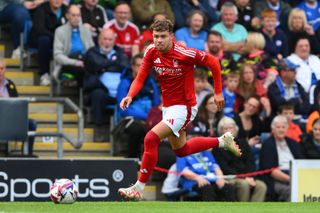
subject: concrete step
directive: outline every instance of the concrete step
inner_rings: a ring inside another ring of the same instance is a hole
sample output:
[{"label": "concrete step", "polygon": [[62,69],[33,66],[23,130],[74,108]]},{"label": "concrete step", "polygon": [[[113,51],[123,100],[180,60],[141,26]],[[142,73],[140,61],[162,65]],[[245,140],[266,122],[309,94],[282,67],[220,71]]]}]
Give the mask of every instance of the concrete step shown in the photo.
[{"label": "concrete step", "polygon": [[18,71],[20,72],[14,71],[8,71],[10,72],[6,72],[5,76],[10,79],[17,85],[33,85],[34,83],[34,73],[32,72],[24,72]]},{"label": "concrete step", "polygon": [[18,93],[22,96],[49,96],[50,92],[50,87],[48,86],[17,86]]},{"label": "concrete step", "polygon": [[[66,142],[63,143],[64,151],[65,152],[73,152],[77,153],[84,152],[100,152],[105,153],[109,152],[110,148],[110,143],[108,142],[87,142],[83,143],[81,149],[75,149],[70,143]],[[54,152],[56,155],[57,147],[57,143],[55,142],[45,142],[47,143],[41,142],[35,142],[34,145],[34,151],[37,152]],[[10,145],[10,150],[14,151],[15,150],[21,150],[22,144],[21,142],[11,142]]]},{"label": "concrete step", "polygon": [[57,105],[57,103],[44,103],[38,102],[40,103],[29,103],[29,113],[56,113]]},{"label": "concrete step", "polygon": [[[29,118],[33,119],[39,122],[56,122],[57,120],[57,114],[55,113],[29,113]],[[74,123],[78,121],[78,118],[76,113],[64,113],[63,116],[63,122],[67,122],[71,123],[72,122]]]},{"label": "concrete step", "polygon": [[[87,142],[93,141],[94,130],[91,128],[85,128],[84,131],[84,137],[85,135],[84,141]],[[77,128],[63,128],[63,132],[69,136],[71,138],[77,138],[78,130]],[[57,138],[55,137],[36,137],[35,141],[38,142],[44,142],[53,141],[57,141]],[[54,128],[37,128],[37,132],[57,132],[57,128],[53,127]]]}]

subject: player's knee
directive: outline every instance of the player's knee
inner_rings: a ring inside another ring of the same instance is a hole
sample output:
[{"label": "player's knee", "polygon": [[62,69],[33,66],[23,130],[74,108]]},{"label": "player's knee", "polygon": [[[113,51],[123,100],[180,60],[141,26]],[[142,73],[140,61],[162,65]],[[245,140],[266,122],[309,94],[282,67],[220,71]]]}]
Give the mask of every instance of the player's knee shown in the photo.
[{"label": "player's knee", "polygon": [[144,146],[145,150],[147,150],[151,148],[152,149],[154,147],[159,145],[160,141],[160,140],[159,136],[152,131],[149,131],[146,135],[144,139]]},{"label": "player's knee", "polygon": [[174,150],[176,156],[179,157],[184,157],[188,155],[189,155],[188,149],[186,145],[178,149]]}]

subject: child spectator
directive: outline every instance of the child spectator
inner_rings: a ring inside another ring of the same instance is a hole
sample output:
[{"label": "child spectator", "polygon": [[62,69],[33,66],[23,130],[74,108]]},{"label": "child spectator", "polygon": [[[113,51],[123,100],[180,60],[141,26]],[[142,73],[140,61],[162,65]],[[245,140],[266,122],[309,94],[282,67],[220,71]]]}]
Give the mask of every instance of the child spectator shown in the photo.
[{"label": "child spectator", "polygon": [[283,104],[279,109],[279,113],[284,116],[288,119],[288,129],[286,135],[288,137],[296,141],[297,142],[301,142],[301,138],[300,137],[302,134],[303,133],[299,125],[295,124],[293,121],[295,115],[294,110],[294,105],[290,104]]},{"label": "child spectator", "polygon": [[194,85],[196,96],[197,106],[199,107],[201,104],[205,96],[212,92],[212,89],[208,89],[207,87],[208,83],[208,78],[206,70],[203,68],[202,68],[199,67],[195,69],[194,76]]},{"label": "child spectator", "polygon": [[239,82],[239,76],[238,74],[234,72],[230,72],[227,76],[226,85],[222,92],[225,99],[224,115],[229,117],[233,117],[234,115],[234,106],[236,97],[236,93],[235,92],[238,86]]}]

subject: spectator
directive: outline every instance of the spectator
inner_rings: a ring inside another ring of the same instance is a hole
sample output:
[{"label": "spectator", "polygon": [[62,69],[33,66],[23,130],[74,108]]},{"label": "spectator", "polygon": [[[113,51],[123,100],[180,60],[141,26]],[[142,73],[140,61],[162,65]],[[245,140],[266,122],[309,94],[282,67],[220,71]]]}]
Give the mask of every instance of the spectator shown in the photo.
[{"label": "spectator", "polygon": [[262,19],[262,29],[261,31],[265,38],[266,44],[264,50],[272,57],[274,57],[280,59],[287,56],[288,54],[288,44],[287,37],[284,32],[280,29],[276,28],[277,20],[277,15],[275,11],[271,9],[266,9],[261,12]]},{"label": "spectator", "polygon": [[40,85],[50,85],[50,77],[49,73],[50,67],[50,61],[52,57],[52,53],[54,37],[54,33],[57,28],[66,22],[65,13],[66,15],[67,7],[63,4],[63,0],[50,0],[49,2],[45,2],[40,5],[36,10],[33,16],[33,25],[30,36],[32,46],[35,46],[38,50],[38,57],[40,80]]},{"label": "spectator", "polygon": [[[2,59],[0,59],[0,98],[7,98],[14,97],[18,97],[18,92],[15,84],[9,79],[5,77],[6,68],[6,64],[4,60]],[[34,141],[34,137],[28,137],[28,157],[38,157],[35,155],[33,155],[33,149]],[[28,131],[36,131],[37,125],[36,121],[32,119],[29,119],[28,122],[28,127],[29,127]]]},{"label": "spectator", "polygon": [[68,9],[66,16],[68,21],[67,23],[57,28],[55,32],[54,41],[54,70],[53,74],[55,78],[59,81],[59,77],[60,73],[66,72],[74,75],[78,82],[78,86],[82,87],[84,73],[85,71],[84,66],[83,57],[86,51],[94,45],[91,34],[90,30],[80,23],[81,19],[81,15],[80,8],[75,5],[71,5]]},{"label": "spectator", "polygon": [[[144,31],[142,32],[138,39],[135,40],[133,45],[132,48],[132,55],[135,55],[139,53],[143,53],[144,48],[153,42],[153,37],[151,29],[150,30],[149,27]],[[168,18],[168,15],[165,13],[155,13],[153,17],[151,22],[148,24],[150,25],[156,20],[163,20]]]},{"label": "spectator", "polygon": [[[242,153],[241,158],[236,158],[230,153],[225,150],[212,150],[212,152],[215,157],[218,164],[225,175],[232,175],[248,173],[256,171],[254,157],[250,147],[248,143],[245,139],[238,139],[237,143],[241,149]],[[264,202],[267,189],[265,183],[252,177],[246,177],[244,178],[237,178],[229,180],[229,183],[233,185],[236,191],[237,200],[241,202],[250,202],[248,201],[257,202]],[[218,134],[222,135],[228,131],[230,131],[236,138],[238,133],[238,127],[233,119],[228,117],[224,117],[219,121],[218,128]]]},{"label": "spectator", "polygon": [[297,142],[299,142],[301,141],[301,137],[303,133],[299,125],[295,124],[293,120],[294,120],[295,116],[294,107],[292,104],[285,104],[280,106],[279,113],[280,114],[286,117],[288,121],[288,128],[287,132],[286,137],[290,138]]},{"label": "spectator", "polygon": [[267,113],[269,115],[271,114],[271,110],[270,103],[267,97],[267,92],[263,85],[262,81],[256,79],[256,75],[252,65],[248,64],[243,64],[240,69],[240,72],[239,85],[236,91],[236,96],[235,109],[234,107],[235,112],[238,112],[242,110],[244,101],[248,99],[249,97],[256,96],[260,98],[259,102],[261,103],[263,108]]},{"label": "spectator", "polygon": [[169,2],[175,16],[175,27],[178,29],[186,26],[186,20],[187,14],[194,10],[200,10],[204,13],[208,20],[208,28],[210,29],[214,24],[218,22],[218,13],[211,7],[210,6],[208,1],[206,0],[191,0],[193,1],[187,0],[170,0]]},{"label": "spectator", "polygon": [[115,5],[114,16],[115,18],[107,22],[104,26],[104,28],[109,28],[113,30],[116,34],[116,44],[124,50],[126,54],[129,58],[131,57],[132,47],[133,45],[135,40],[139,38],[140,32],[137,26],[129,20],[129,19],[131,15],[131,9],[129,4],[125,2],[121,1],[120,1]]},{"label": "spectator", "polygon": [[88,99],[87,104],[90,105],[93,113],[93,117],[95,125],[94,138],[95,141],[104,141],[105,139],[103,132],[103,113],[107,104],[112,105],[116,103],[117,89],[120,82],[120,74],[129,66],[128,59],[123,50],[119,47],[115,45],[116,33],[110,29],[103,29],[99,35],[98,40],[99,46],[90,48],[86,53],[84,58],[85,64],[85,68],[87,72],[84,82],[84,91]]},{"label": "spectator", "polygon": [[319,15],[320,17],[320,5],[318,1],[316,0],[303,0],[297,7],[304,11],[307,17],[308,24],[309,23],[312,27],[314,32],[316,32],[319,30],[320,24]]},{"label": "spectator", "polygon": [[[223,39],[221,33],[217,31],[210,31],[208,34],[207,40],[208,52],[212,55],[218,58],[220,63],[221,71],[224,82],[223,83],[225,86],[225,81],[226,77],[230,72],[235,71],[237,67],[236,63],[233,58],[231,53],[223,50]],[[210,80],[212,78],[209,78],[209,82]]]},{"label": "spectator", "polygon": [[295,52],[294,51],[294,43],[296,39],[300,36],[304,34],[307,34],[311,43],[314,44],[311,48],[313,54],[317,54],[320,53],[320,44],[318,38],[317,38],[313,29],[312,26],[307,23],[306,15],[304,11],[300,9],[296,8],[290,12],[288,20],[288,28],[289,30],[287,34],[291,36],[288,37],[289,53]]},{"label": "spectator", "polygon": [[233,118],[234,116],[234,107],[236,98],[236,94],[235,92],[238,86],[239,82],[239,76],[238,74],[234,72],[230,72],[227,76],[226,82],[226,86],[223,90],[222,92],[225,100],[224,113],[224,115]]},{"label": "spectator", "polygon": [[304,89],[306,93],[309,93],[312,86],[315,86],[320,79],[320,59],[315,55],[311,54],[311,47],[310,42],[307,37],[301,37],[296,40],[295,45],[295,52],[291,54],[288,58],[288,59],[299,67],[296,69],[297,75],[296,73],[296,78],[297,82],[301,84],[301,85]]},{"label": "spectator", "polygon": [[[127,120],[131,122],[131,125],[126,125],[125,132],[128,136],[127,146],[128,150],[127,157],[135,158],[140,157],[141,153],[141,147],[143,144],[143,140],[146,133],[145,127],[145,123],[149,112],[151,108],[160,104],[160,97],[158,89],[156,84],[152,78],[148,78],[143,86],[142,90],[140,91],[131,104],[125,111],[120,110],[120,118],[124,118],[131,117]],[[131,73],[123,76],[120,82],[118,87],[117,98],[117,104],[119,105],[121,101],[126,95],[129,90],[131,84],[134,79],[137,75],[139,68],[140,68],[143,56],[142,54],[138,54],[132,58],[131,67]]]},{"label": "spectator", "polygon": [[31,19],[28,10],[37,7],[40,1],[30,2],[32,1],[23,1],[23,5],[21,0],[3,0],[0,4],[0,24],[10,23],[11,32],[12,34],[11,35],[13,39],[13,48],[14,50],[12,54],[12,58],[19,58],[20,56],[20,50],[19,46],[20,42],[20,34],[24,29],[24,25],[25,21],[27,21]]},{"label": "spectator", "polygon": [[270,100],[272,109],[274,115],[278,111],[280,106],[286,103],[289,103],[293,105],[295,110],[295,114],[305,117],[308,115],[310,108],[309,99],[307,94],[304,90],[302,86],[296,81],[296,72],[297,66],[291,62],[292,61],[288,59],[284,59],[279,62],[279,67],[278,69],[281,74],[277,77],[275,82],[270,85],[268,89],[268,96]]},{"label": "spectator", "polygon": [[[306,129],[306,133],[310,133],[312,129],[312,126],[316,119],[317,120],[319,117],[320,119],[320,108],[318,108],[318,109],[312,112],[309,116],[307,120]],[[320,95],[319,96],[320,98]]]},{"label": "spectator", "polygon": [[181,158],[177,157],[177,164],[176,162],[178,172],[181,172],[182,174],[179,181],[183,189],[190,192],[194,191],[198,193],[201,201],[235,201],[234,188],[223,178],[223,174],[219,166],[216,162],[210,151],[204,151]]},{"label": "spectator", "polygon": [[205,133],[204,136],[217,136],[217,125],[219,121],[223,116],[223,112],[218,110],[217,106],[215,102],[213,93],[211,93],[206,96],[205,97],[201,104],[199,108],[199,111],[193,122],[192,121],[193,126],[196,126],[201,129],[201,132]]},{"label": "spectator", "polygon": [[315,120],[314,119],[311,132],[304,137],[303,138],[301,144],[300,142],[301,146],[302,152],[307,159],[320,159],[320,120],[319,118]]},{"label": "spectator", "polygon": [[238,18],[237,23],[243,26],[249,31],[253,31],[260,28],[261,23],[259,18],[254,16],[254,12],[252,7],[251,6],[250,0],[234,0],[235,4],[238,9],[239,15],[238,13]]},{"label": "spectator", "polygon": [[259,117],[259,115],[260,103],[258,98],[253,96],[254,97],[249,97],[245,102],[243,111],[238,114],[235,114],[234,119],[239,129],[238,134],[238,138],[241,139],[245,139],[251,147],[255,147],[256,145],[260,143],[260,136],[264,129],[264,124]]},{"label": "spectator", "polygon": [[102,29],[104,25],[108,20],[104,9],[102,6],[98,5],[98,0],[83,0],[81,3],[81,16],[83,24],[90,29],[91,32],[94,39],[94,41],[96,41],[98,36]]},{"label": "spectator", "polygon": [[264,37],[261,33],[257,32],[249,32],[248,35],[244,49],[245,54],[243,54],[239,60],[239,64],[240,64],[244,63],[253,65],[253,69],[255,70],[257,78],[260,80],[263,80],[264,84],[265,89],[266,88],[265,83],[266,82],[267,84],[274,80],[275,76],[276,75],[270,75],[274,73],[275,72],[271,72],[269,68],[271,68],[272,64],[268,62],[275,60],[266,53],[263,49],[265,48],[266,42]]},{"label": "spectator", "polygon": [[262,15],[262,11],[266,9],[269,9],[273,10],[276,14],[276,24],[275,22],[276,27],[279,27],[283,29],[281,30],[285,30],[287,26],[288,15],[291,9],[291,6],[287,3],[282,0],[258,0],[260,1],[255,1],[254,8],[254,12],[255,16],[260,18],[263,19]]},{"label": "spectator", "polygon": [[290,161],[294,159],[302,159],[303,157],[299,145],[293,140],[286,137],[286,134],[288,126],[287,118],[281,115],[277,115],[273,120],[271,124],[272,136],[265,141],[262,145],[260,156],[260,170],[275,168],[270,174],[264,175],[263,179],[267,185],[268,189],[267,194],[268,198],[274,201],[290,201]]},{"label": "spectator", "polygon": [[188,14],[187,19],[187,26],[189,27],[185,27],[178,29],[175,33],[175,40],[179,42],[190,48],[193,48],[198,49],[204,51],[206,47],[207,33],[203,28],[205,27],[206,23],[206,17],[204,13],[202,11],[198,10],[193,10]]},{"label": "spectator", "polygon": [[235,23],[237,19],[238,15],[238,10],[236,6],[232,3],[230,2],[226,2],[221,8],[221,22],[220,22],[212,27],[211,30],[215,30],[221,33],[223,38],[223,47],[225,51],[234,52],[233,56],[236,61],[238,60],[240,56],[238,53],[242,48],[247,37],[247,31],[242,25]]},{"label": "spectator", "polygon": [[194,76],[194,85],[196,97],[197,105],[199,107],[203,101],[204,99],[208,94],[213,92],[213,90],[212,88],[208,89],[205,85],[209,85],[208,80],[207,70],[200,67],[198,67],[195,69]]},{"label": "spectator", "polygon": [[174,15],[172,11],[171,7],[167,0],[156,0],[158,1],[150,0],[132,0],[131,2],[132,12],[134,23],[141,27],[145,27],[150,25],[150,24],[153,20],[155,14],[160,13],[165,13],[167,14],[167,18],[174,22]]}]

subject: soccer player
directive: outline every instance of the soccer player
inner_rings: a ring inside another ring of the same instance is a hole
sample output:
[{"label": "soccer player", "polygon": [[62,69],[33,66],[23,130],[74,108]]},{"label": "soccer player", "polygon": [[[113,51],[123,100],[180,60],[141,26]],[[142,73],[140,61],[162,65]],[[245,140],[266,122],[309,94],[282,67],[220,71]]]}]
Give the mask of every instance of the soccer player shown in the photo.
[{"label": "soccer player", "polygon": [[133,186],[126,188],[121,188],[118,190],[119,194],[127,199],[134,200],[141,200],[144,188],[156,165],[158,158],[158,147],[161,140],[168,138],[172,148],[177,156],[181,157],[206,150],[210,148],[222,147],[230,151],[237,156],[241,156],[241,151],[234,141],[232,134],[228,132],[219,138],[207,137],[196,137],[186,141],[186,133],[184,129],[189,122],[193,120],[197,112],[196,99],[195,95],[193,74],[194,70],[194,65],[206,66],[211,69],[214,80],[215,100],[219,110],[223,110],[224,100],[222,93],[220,66],[217,58],[201,51],[184,47],[178,44],[173,41],[173,24],[168,20],[156,20],[151,27],[153,34],[154,44],[150,44],[147,49],[137,76],[133,82],[127,95],[120,103],[120,107],[123,111],[129,106],[132,100],[142,87],[152,67],[156,70],[157,75],[161,88],[163,100],[163,119],[147,133],[144,140],[144,151],[138,180]]}]

